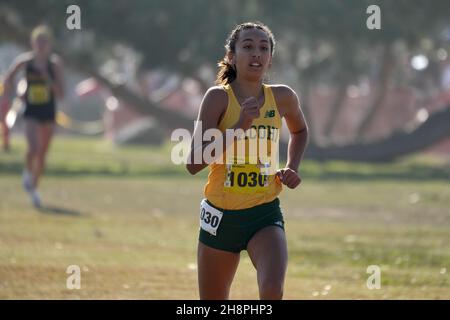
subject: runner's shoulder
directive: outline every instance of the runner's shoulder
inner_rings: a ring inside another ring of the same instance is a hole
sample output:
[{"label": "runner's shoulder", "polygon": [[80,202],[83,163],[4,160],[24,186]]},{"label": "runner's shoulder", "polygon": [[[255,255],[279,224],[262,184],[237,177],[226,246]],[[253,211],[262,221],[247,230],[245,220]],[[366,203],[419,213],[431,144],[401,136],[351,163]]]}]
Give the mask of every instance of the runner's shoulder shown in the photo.
[{"label": "runner's shoulder", "polygon": [[272,84],[268,86],[271,88],[274,95],[277,101],[287,101],[298,100],[298,97],[296,92],[290,87],[286,85],[282,84]]},{"label": "runner's shoulder", "polygon": [[25,67],[27,63],[29,63],[33,58],[33,53],[31,52],[27,52],[25,53],[19,54],[14,60],[10,66],[7,73],[6,78],[14,77],[19,70]]},{"label": "runner's shoulder", "polygon": [[221,110],[226,108],[228,103],[228,96],[226,91],[223,86],[214,86],[209,88],[205,94],[204,99],[203,99],[205,104],[208,105],[212,105],[216,107],[216,109]]},{"label": "runner's shoulder", "polygon": [[22,53],[15,58],[14,63],[17,66],[22,66],[32,61],[34,56],[32,51],[28,52]]},{"label": "runner's shoulder", "polygon": [[222,86],[216,85],[218,86],[213,86],[208,89],[205,95],[205,96],[207,95],[211,97],[209,98],[212,98],[220,100],[222,99],[223,100],[227,99],[227,93],[224,87]]},{"label": "runner's shoulder", "polygon": [[50,56],[49,61],[53,64],[57,66],[61,66],[63,62],[61,57],[55,53],[52,53]]}]

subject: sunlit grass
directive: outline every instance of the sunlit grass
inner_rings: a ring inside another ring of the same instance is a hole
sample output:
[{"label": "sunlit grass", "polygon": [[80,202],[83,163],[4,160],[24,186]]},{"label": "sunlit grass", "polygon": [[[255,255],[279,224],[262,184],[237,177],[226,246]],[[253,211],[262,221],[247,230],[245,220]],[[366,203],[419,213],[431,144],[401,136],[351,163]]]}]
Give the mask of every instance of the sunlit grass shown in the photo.
[{"label": "sunlit grass", "polygon": [[[41,191],[47,211],[34,210],[21,188],[20,176],[24,144],[18,137],[13,140],[13,151],[9,154],[0,153],[0,298],[89,299],[111,298],[116,299],[197,299],[196,251],[198,231],[198,208],[206,173],[192,178],[182,166],[176,167],[170,163],[170,144],[159,147],[116,147],[102,140],[58,137],[49,154],[48,173],[42,182]],[[286,299],[400,299],[413,298],[450,299],[450,187],[448,181],[448,162],[418,156],[390,164],[372,164],[337,162],[318,163],[306,160],[302,168],[303,182],[298,190],[284,190],[281,199],[286,225],[290,258],[285,293]],[[232,290],[232,298],[257,298],[256,273],[247,255],[243,252],[240,266]],[[82,290],[66,289],[66,268],[73,264],[81,266]],[[382,271],[381,290],[369,290],[366,286],[368,275],[365,271],[369,265],[379,265]],[[427,179],[424,172],[432,173]]]}]

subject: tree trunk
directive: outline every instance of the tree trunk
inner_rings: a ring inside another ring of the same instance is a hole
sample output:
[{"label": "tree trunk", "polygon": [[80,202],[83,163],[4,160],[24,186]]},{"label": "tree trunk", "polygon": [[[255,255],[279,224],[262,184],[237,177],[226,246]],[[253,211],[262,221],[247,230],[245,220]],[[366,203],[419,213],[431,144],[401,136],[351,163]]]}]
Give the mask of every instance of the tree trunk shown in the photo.
[{"label": "tree trunk", "polygon": [[347,89],[349,82],[347,77],[341,76],[338,82],[337,93],[335,98],[330,108],[324,128],[324,134],[327,139],[332,143],[333,142],[331,136],[333,130],[336,124],[336,120],[342,109],[347,96]]},{"label": "tree trunk", "polygon": [[388,90],[390,74],[391,74],[394,63],[394,56],[390,45],[384,46],[383,59],[379,80],[376,82],[380,84],[379,85],[375,93],[374,99],[367,113],[363,119],[360,123],[356,130],[356,141],[360,142],[364,141],[364,137],[378,112],[383,105]]},{"label": "tree trunk", "polygon": [[378,141],[366,144],[360,143],[351,145],[337,146],[322,148],[316,145],[309,145],[307,152],[306,157],[311,159],[320,160],[327,160],[332,159],[352,161],[356,161],[377,162],[394,160],[399,157],[423,150],[444,139],[450,137],[450,105],[438,112],[433,113],[429,118],[412,132],[398,131],[393,134],[389,137]]}]

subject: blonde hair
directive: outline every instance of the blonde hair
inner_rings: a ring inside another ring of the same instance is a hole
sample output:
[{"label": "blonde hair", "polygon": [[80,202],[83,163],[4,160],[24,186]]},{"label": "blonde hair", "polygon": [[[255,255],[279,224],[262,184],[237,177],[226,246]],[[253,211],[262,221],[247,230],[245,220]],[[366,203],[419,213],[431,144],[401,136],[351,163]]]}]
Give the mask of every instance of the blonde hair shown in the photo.
[{"label": "blonde hair", "polygon": [[53,34],[51,30],[48,26],[44,25],[41,25],[34,28],[31,33],[31,41],[35,41],[38,37],[43,37],[51,41],[53,40]]}]

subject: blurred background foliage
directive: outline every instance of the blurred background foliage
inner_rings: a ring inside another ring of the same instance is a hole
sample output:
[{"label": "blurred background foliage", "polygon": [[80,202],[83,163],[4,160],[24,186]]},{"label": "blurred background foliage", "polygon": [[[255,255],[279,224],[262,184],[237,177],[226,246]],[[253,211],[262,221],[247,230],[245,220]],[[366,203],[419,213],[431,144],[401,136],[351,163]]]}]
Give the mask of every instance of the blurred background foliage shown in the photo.
[{"label": "blurred background foliage", "polygon": [[[224,57],[224,40],[235,25],[244,21],[257,20],[264,22],[273,30],[277,41],[274,64],[268,76],[270,82],[281,82],[290,85],[300,94],[302,107],[311,129],[311,146],[307,155],[317,159],[334,158],[372,160],[363,156],[369,148],[377,147],[380,152],[377,160],[390,160],[402,155],[428,148],[443,142],[449,145],[450,130],[443,119],[450,119],[449,80],[442,81],[450,69],[448,53],[450,46],[450,3],[446,1],[403,0],[391,1],[288,0],[281,3],[275,0],[219,1],[194,0],[190,1],[160,0],[64,1],[48,0],[26,1],[1,0],[0,38],[26,46],[26,35],[36,24],[45,23],[51,26],[56,35],[58,52],[64,55],[67,64],[87,75],[94,75],[121,100],[140,113],[156,117],[162,125],[166,124],[172,127],[191,127],[191,120],[195,118],[198,103],[181,112],[170,112],[161,101],[153,101],[136,89],[146,72],[157,70],[184,79],[191,79],[199,89],[191,94],[200,96],[213,84],[217,61]],[[66,25],[66,8],[75,3],[81,8],[82,30],[67,30]],[[367,8],[374,4],[381,8],[381,30],[369,30],[366,26]]]}]

